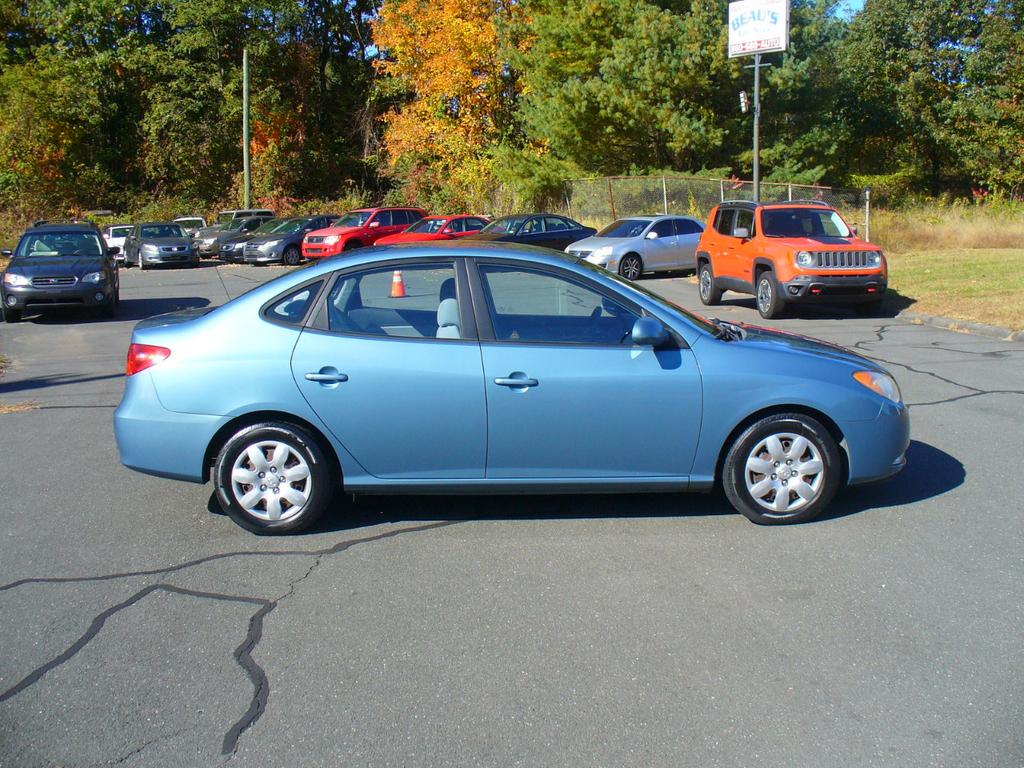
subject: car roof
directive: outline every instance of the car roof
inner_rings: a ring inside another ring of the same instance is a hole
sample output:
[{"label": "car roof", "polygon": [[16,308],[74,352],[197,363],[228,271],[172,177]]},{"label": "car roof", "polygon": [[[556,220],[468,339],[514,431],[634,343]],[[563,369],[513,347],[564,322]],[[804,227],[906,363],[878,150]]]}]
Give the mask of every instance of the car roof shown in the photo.
[{"label": "car roof", "polygon": [[97,232],[97,227],[93,224],[69,223],[48,223],[30,227],[26,230],[25,234],[33,233],[60,232]]},{"label": "car roof", "polygon": [[151,221],[149,222],[142,222],[137,225],[141,227],[145,226],[170,225],[174,225],[176,222],[162,221]]},{"label": "car roof", "polygon": [[718,207],[741,208],[752,210],[759,208],[789,208],[793,207],[804,208],[827,208],[831,209],[834,207],[824,201],[810,200],[776,201],[762,202],[757,202],[745,200],[728,200],[720,203]]}]

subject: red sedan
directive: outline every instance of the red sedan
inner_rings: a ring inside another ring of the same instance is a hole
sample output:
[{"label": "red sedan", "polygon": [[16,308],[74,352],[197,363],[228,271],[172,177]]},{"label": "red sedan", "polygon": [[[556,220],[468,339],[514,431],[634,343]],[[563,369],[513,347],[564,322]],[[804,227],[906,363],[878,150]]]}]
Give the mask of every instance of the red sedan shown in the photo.
[{"label": "red sedan", "polygon": [[385,236],[376,241],[377,245],[393,244],[405,242],[420,242],[434,240],[445,240],[454,239],[479,232],[490,221],[484,217],[463,214],[450,216],[434,216],[425,218],[409,227],[401,233]]}]

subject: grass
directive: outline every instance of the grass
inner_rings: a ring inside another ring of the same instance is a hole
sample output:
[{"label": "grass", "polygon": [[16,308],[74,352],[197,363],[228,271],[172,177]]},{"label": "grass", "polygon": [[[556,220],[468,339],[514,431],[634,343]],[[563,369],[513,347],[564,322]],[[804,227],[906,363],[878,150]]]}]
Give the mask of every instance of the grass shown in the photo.
[{"label": "grass", "polygon": [[888,253],[891,288],[912,302],[909,311],[977,322],[1019,330],[1024,329],[1024,248],[938,249],[911,250],[904,253]]}]

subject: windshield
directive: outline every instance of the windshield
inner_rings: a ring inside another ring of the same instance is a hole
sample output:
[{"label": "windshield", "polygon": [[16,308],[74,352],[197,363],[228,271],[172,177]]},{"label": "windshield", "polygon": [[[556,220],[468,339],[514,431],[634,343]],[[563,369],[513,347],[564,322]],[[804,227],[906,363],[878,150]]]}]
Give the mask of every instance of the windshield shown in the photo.
[{"label": "windshield", "polygon": [[130,233],[133,227],[129,226],[124,226],[120,227],[111,227],[109,231],[109,236],[112,238],[120,238],[127,237]]},{"label": "windshield", "polygon": [[290,221],[289,219],[284,219],[279,218],[267,220],[254,231],[254,234],[268,234],[276,232],[284,225]]},{"label": "windshield", "polygon": [[597,233],[596,237],[619,238],[628,238],[639,237],[646,227],[650,225],[650,221],[635,219],[624,219],[615,221]]},{"label": "windshield", "polygon": [[584,261],[580,261],[579,266],[602,274],[614,280],[624,288],[637,292],[660,304],[665,305],[687,318],[695,325],[716,336],[719,331],[716,326],[703,317],[688,310],[659,294],[649,290],[637,283],[626,279],[597,265]]},{"label": "windshield", "polygon": [[768,237],[793,237],[797,238],[814,237],[850,237],[850,230],[837,212],[827,209],[792,208],[762,210],[761,218],[763,234]]},{"label": "windshield", "polygon": [[234,231],[240,229],[245,219],[232,219],[226,221],[221,228],[223,232],[224,231]]},{"label": "windshield", "polygon": [[304,218],[292,218],[294,219],[281,220],[278,225],[273,231],[279,234],[288,234],[297,232],[311,220]]},{"label": "windshield", "polygon": [[170,238],[181,238],[186,236],[181,227],[175,224],[156,224],[141,227],[141,239]]},{"label": "windshield", "polygon": [[105,251],[105,247],[101,245],[99,236],[91,232],[48,232],[46,233],[26,235],[19,244],[16,255],[20,257],[32,258],[74,255],[100,257]]},{"label": "windshield", "polygon": [[523,224],[529,217],[525,216],[513,216],[497,219],[489,224],[481,230],[484,233],[509,234],[515,234]]},{"label": "windshield", "polygon": [[232,213],[223,213],[218,215],[217,220],[218,223],[227,223],[235,220],[235,215]]},{"label": "windshield", "polygon": [[353,211],[347,213],[339,219],[335,220],[332,226],[339,227],[362,227],[372,215],[372,211]]},{"label": "windshield", "polygon": [[443,218],[424,218],[404,231],[408,233],[418,233],[433,234],[439,232],[448,220]]},{"label": "windshield", "polygon": [[205,226],[205,222],[199,218],[185,218],[176,220],[176,223],[184,227],[193,227],[193,228]]}]

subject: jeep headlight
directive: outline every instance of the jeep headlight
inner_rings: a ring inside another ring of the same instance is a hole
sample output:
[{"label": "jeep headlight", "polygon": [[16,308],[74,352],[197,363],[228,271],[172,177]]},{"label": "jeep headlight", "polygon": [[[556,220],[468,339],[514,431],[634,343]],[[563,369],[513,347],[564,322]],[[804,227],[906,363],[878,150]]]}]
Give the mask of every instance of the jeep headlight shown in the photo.
[{"label": "jeep headlight", "polygon": [[14,273],[6,272],[3,276],[3,284],[10,287],[22,287],[31,285],[31,279],[23,275]]},{"label": "jeep headlight", "polygon": [[866,263],[870,266],[879,266],[882,262],[882,253],[879,251],[872,251],[867,253]]},{"label": "jeep headlight", "polygon": [[85,274],[81,279],[81,282],[85,284],[103,284],[106,280],[105,275],[101,272],[98,271]]},{"label": "jeep headlight", "polygon": [[807,251],[798,251],[795,256],[797,266],[802,267],[810,267],[814,266],[814,258],[813,254]]},{"label": "jeep headlight", "polygon": [[857,382],[878,394],[896,403],[902,403],[902,398],[900,390],[894,378],[887,374],[876,371],[857,371],[852,375]]}]

